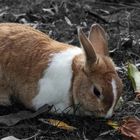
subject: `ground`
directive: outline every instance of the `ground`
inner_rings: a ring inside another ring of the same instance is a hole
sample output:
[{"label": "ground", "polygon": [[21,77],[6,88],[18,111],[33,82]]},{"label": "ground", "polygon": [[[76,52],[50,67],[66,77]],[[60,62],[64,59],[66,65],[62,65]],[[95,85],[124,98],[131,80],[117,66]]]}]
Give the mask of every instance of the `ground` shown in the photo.
[{"label": "ground", "polygon": [[[38,29],[47,34],[51,37],[59,41],[79,46],[77,35],[77,27],[79,26],[83,27],[84,31],[88,31],[90,26],[95,22],[101,24],[106,30],[108,34],[110,55],[113,59],[117,66],[119,75],[123,80],[124,85],[123,96],[123,101],[121,107],[116,110],[114,116],[110,119],[120,122],[124,117],[131,116],[136,116],[140,118],[140,103],[135,101],[135,95],[132,88],[131,83],[127,76],[126,67],[127,63],[131,61],[135,64],[140,65],[140,3],[137,1],[130,1],[130,2],[123,0],[122,3],[115,1],[111,0],[108,2],[97,2],[94,0],[50,0],[25,0],[0,0],[0,22],[14,22],[19,23],[28,24]],[[106,124],[104,119],[99,119],[91,117],[81,117],[64,115],[53,115],[44,113],[34,118],[22,121],[15,125],[9,127],[4,125],[0,125],[0,138],[2,138],[11,135],[22,139],[26,138],[29,140],[33,139],[42,140],[83,140],[94,140],[92,139],[101,140],[125,140],[129,139],[123,136]],[[71,132],[54,127],[50,125],[44,123],[40,121],[40,118],[43,119],[51,118],[58,119],[67,123],[73,126],[77,127],[77,130]],[[24,110],[24,107],[17,107],[17,105],[13,105],[13,106],[9,108],[1,107],[0,115],[4,115],[22,110]]]}]

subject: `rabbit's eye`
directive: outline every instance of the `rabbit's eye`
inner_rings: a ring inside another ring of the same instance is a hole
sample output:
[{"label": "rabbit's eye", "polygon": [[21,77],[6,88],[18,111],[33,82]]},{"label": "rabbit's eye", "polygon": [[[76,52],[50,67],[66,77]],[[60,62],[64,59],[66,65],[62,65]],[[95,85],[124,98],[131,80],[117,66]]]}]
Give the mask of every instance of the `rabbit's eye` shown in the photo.
[{"label": "rabbit's eye", "polygon": [[101,94],[99,90],[94,86],[93,89],[94,94],[99,98]]}]

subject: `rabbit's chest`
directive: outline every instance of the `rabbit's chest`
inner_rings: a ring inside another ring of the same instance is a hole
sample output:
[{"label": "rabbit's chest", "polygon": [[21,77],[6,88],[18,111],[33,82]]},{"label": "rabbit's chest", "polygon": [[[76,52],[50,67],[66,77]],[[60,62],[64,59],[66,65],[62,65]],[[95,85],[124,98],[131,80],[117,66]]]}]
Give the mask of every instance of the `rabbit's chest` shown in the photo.
[{"label": "rabbit's chest", "polygon": [[39,80],[38,85],[38,93],[34,99],[32,101],[33,106],[36,110],[45,104],[52,105],[54,105],[55,109],[59,111],[57,112],[62,112],[63,110],[71,105],[70,100],[70,93],[72,74],[73,74],[72,70],[72,66],[73,58],[77,55],[81,53],[81,49],[77,48],[70,48],[60,53],[54,54],[48,68],[44,71],[44,73],[43,77]]}]

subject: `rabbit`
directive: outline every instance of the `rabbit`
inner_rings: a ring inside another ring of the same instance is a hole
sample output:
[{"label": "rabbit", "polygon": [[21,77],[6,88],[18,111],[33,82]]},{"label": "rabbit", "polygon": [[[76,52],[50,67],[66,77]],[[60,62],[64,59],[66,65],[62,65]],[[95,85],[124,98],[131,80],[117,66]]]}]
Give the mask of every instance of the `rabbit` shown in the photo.
[{"label": "rabbit", "polygon": [[81,48],[54,40],[47,35],[29,26],[16,23],[1,23],[0,26],[0,105],[8,106],[12,104],[11,97],[13,97],[22,103],[26,107],[30,109],[37,110],[41,107],[46,104],[53,105],[51,112],[54,113],[62,113],[67,112],[68,114],[85,115],[93,115],[97,117],[103,117],[108,118],[112,116],[113,112],[118,100],[122,93],[122,88],[123,86],[122,81],[119,77],[115,69],[115,64],[109,56],[108,46],[107,39],[107,34],[103,28],[97,23],[92,25],[90,29],[89,36],[87,37],[80,27],[78,30],[78,35]]}]

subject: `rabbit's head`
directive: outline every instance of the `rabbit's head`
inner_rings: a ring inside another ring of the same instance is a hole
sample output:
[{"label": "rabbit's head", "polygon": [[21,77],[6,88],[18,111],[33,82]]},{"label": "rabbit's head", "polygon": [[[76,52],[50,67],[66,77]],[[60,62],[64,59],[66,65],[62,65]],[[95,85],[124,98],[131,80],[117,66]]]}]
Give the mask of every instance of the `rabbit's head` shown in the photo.
[{"label": "rabbit's head", "polygon": [[80,72],[75,77],[73,85],[73,94],[75,101],[75,103],[81,105],[80,110],[85,114],[90,115],[94,115],[100,117],[107,117],[105,118],[111,117],[116,104],[122,92],[122,82],[117,73],[115,69],[115,66],[113,62],[109,56],[108,46],[106,34],[104,30],[101,26],[97,24],[93,24],[90,30],[89,37],[87,38],[81,29],[78,30],[78,34],[81,45],[83,48],[85,55],[85,60],[84,58],[85,63]]}]

